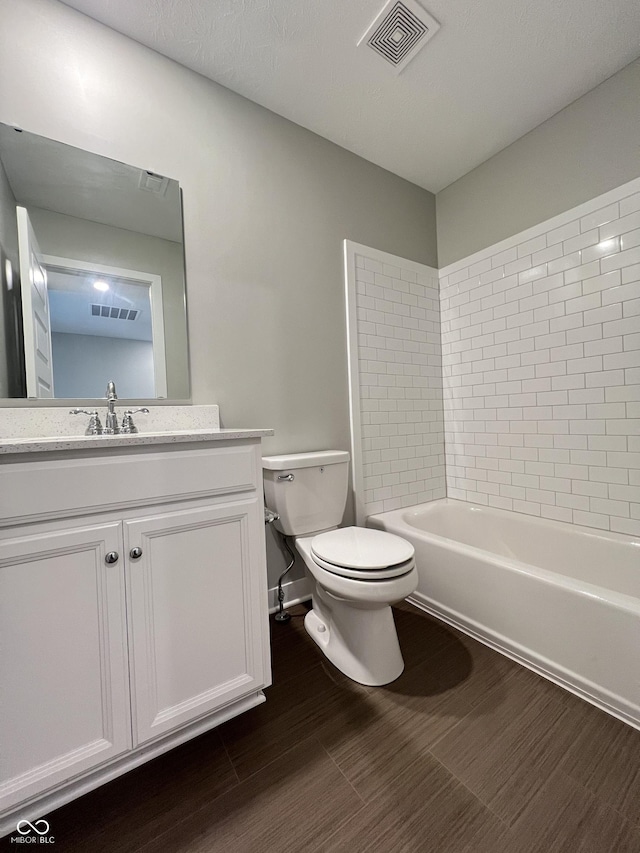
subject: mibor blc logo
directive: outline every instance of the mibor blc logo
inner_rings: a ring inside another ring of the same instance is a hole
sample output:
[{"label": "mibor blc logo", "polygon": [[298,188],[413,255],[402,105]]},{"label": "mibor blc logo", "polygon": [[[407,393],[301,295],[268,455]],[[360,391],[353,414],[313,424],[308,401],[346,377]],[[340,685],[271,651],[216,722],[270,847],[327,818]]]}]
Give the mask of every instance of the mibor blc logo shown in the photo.
[{"label": "mibor blc logo", "polygon": [[10,839],[12,844],[51,844],[55,843],[55,837],[49,834],[50,826],[46,820],[42,819],[38,819],[32,822],[27,820],[21,820],[17,823],[16,828],[17,835],[12,835]]}]

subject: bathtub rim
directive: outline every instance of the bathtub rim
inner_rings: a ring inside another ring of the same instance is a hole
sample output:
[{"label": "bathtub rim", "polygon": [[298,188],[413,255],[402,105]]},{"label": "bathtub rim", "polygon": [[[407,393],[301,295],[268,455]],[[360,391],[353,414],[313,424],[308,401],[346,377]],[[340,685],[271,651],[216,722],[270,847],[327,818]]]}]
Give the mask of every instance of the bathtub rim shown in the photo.
[{"label": "bathtub rim", "polygon": [[[469,545],[409,524],[404,517],[406,513],[419,507],[428,507],[432,504],[450,504],[455,499],[444,498],[431,502],[371,515],[366,518],[366,526],[387,530],[399,536],[408,538],[407,529],[419,538],[463,556],[487,559],[501,568],[513,570],[519,574],[534,575],[550,585],[558,585],[558,579],[562,579],[562,585],[581,595],[585,595],[609,602],[615,606],[640,615],[640,597],[588,581],[581,581],[570,575],[548,569],[511,557],[507,557],[479,547]],[[527,516],[522,513],[518,514],[534,521],[547,522],[552,525],[564,525],[598,538],[624,542],[628,540],[634,541],[635,537],[610,531],[601,531],[608,536],[600,536],[590,528],[561,521]],[[385,517],[400,520],[393,529],[370,522]],[[463,501],[455,500],[455,504],[464,504],[501,513],[511,513],[515,511],[483,506]]]},{"label": "bathtub rim", "polygon": [[[466,501],[456,498],[444,497],[430,501],[380,513],[371,514],[368,518],[385,515],[404,516],[414,510],[421,509],[425,511],[436,506],[466,506],[485,514],[500,516],[516,515],[519,519],[524,518],[534,526],[545,527],[561,527],[576,530],[589,537],[614,541],[627,544],[632,542],[640,547],[640,536],[576,524],[558,519],[554,519],[533,515],[515,510],[481,504],[471,501]],[[414,529],[424,532],[429,532],[417,527]],[[439,537],[445,539],[448,537]]]}]

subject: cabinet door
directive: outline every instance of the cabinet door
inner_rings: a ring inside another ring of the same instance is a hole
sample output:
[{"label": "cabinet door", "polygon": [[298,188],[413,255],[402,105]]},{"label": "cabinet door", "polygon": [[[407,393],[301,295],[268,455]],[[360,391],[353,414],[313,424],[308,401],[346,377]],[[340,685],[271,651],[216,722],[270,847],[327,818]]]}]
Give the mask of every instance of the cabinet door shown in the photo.
[{"label": "cabinet door", "polygon": [[[256,498],[231,503],[168,513],[125,523],[125,543],[129,555],[127,568],[134,745],[146,742],[263,687],[269,674],[265,660],[267,621],[263,532]],[[133,557],[140,548],[141,556]]]},{"label": "cabinet door", "polygon": [[105,559],[109,551],[122,552],[121,524],[105,524],[0,540],[0,812],[128,750],[131,742],[128,680],[123,559],[109,565]]}]

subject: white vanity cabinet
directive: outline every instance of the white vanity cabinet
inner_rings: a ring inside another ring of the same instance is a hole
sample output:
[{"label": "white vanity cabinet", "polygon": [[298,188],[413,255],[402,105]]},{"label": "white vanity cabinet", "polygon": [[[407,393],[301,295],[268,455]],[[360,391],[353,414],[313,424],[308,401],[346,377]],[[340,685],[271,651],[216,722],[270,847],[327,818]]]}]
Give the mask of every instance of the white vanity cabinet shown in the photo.
[{"label": "white vanity cabinet", "polygon": [[[251,534],[256,525],[257,500],[252,499],[166,513],[125,522],[125,552],[129,555],[141,552],[141,557],[128,557],[127,578],[134,746],[141,745],[231,701],[261,689],[265,685],[262,640],[267,604],[259,589],[253,589],[252,569],[260,561],[262,543]],[[259,524],[264,524],[261,505]]]},{"label": "white vanity cabinet", "polygon": [[111,450],[40,453],[7,456],[0,464],[0,834],[14,830],[17,819],[34,818],[264,700],[262,689],[270,683],[267,600],[260,442],[255,438],[147,447],[115,447]]},{"label": "white vanity cabinet", "polygon": [[105,563],[106,554],[121,549],[121,523],[95,524],[67,528],[62,526],[41,532],[39,524],[30,532],[3,531],[0,547],[0,798],[2,812],[14,807],[47,789],[124,753],[132,745],[130,732],[124,579],[120,566]]}]

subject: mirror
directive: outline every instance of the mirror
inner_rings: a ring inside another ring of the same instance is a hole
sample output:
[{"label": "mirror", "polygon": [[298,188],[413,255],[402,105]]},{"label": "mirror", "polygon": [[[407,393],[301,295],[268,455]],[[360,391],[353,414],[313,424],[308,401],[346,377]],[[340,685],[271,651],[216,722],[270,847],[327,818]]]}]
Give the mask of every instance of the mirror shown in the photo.
[{"label": "mirror", "polygon": [[17,129],[0,123],[0,398],[27,397],[34,400],[51,398],[96,399],[104,397],[107,380],[114,380],[121,399],[189,399],[188,353],[181,195],[178,181]]}]

